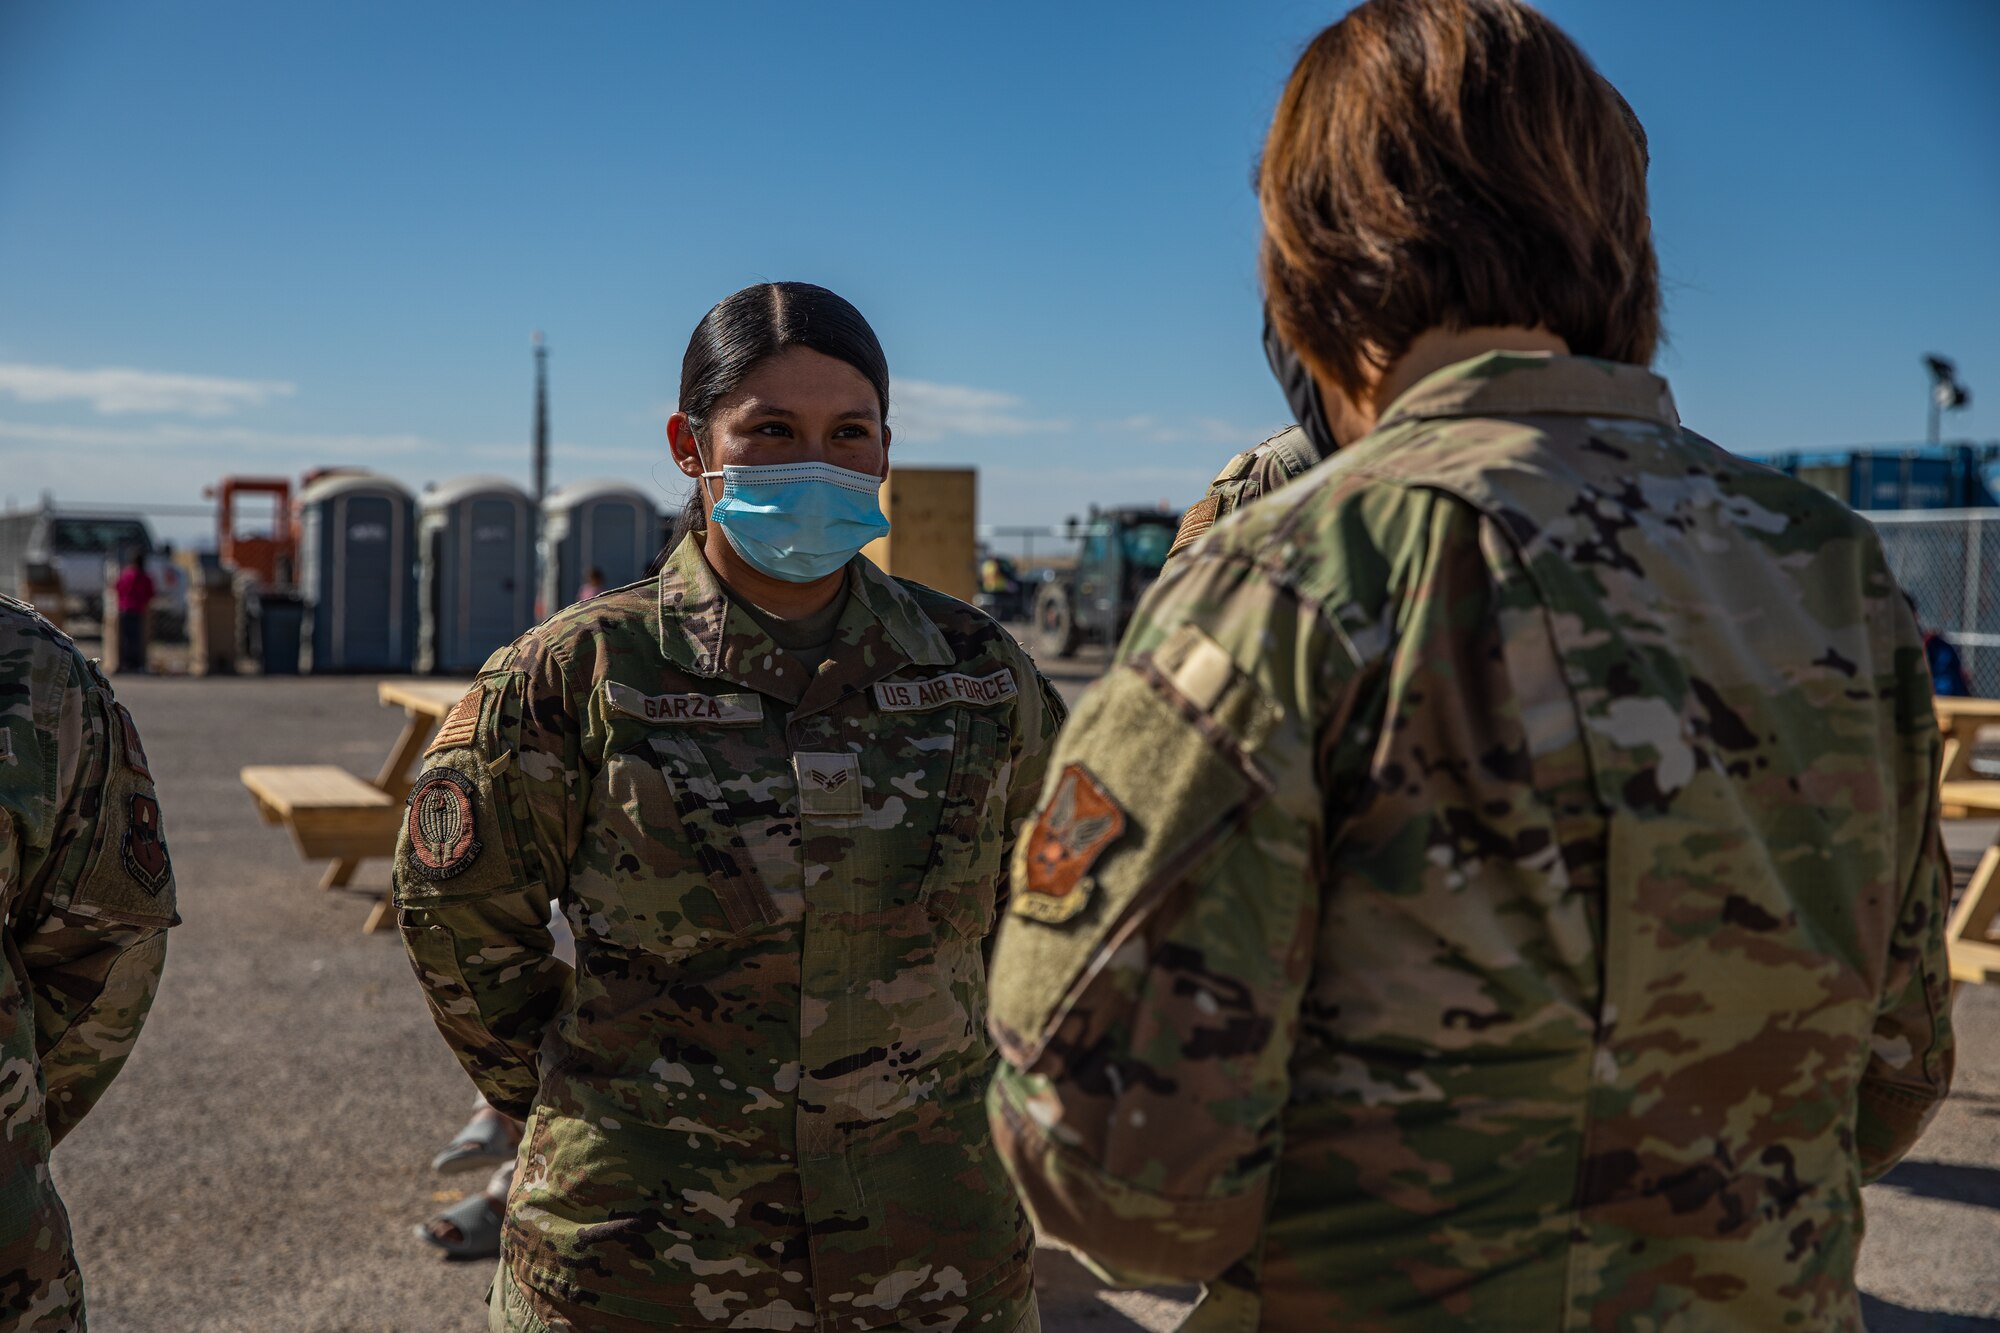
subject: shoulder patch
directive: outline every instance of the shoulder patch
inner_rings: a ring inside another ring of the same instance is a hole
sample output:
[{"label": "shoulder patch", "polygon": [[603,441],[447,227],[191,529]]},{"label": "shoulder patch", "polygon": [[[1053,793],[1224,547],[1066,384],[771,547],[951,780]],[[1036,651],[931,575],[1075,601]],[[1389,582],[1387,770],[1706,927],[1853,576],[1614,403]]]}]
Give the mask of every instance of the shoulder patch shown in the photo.
[{"label": "shoulder patch", "polygon": [[1196,541],[1212,527],[1217,518],[1221,503],[1220,496],[1211,494],[1189,508],[1184,515],[1169,552],[1170,556]]},{"label": "shoulder patch", "polygon": [[407,830],[412,868],[425,879],[445,880],[461,872],[476,858],[483,847],[478,837],[477,798],[474,784],[456,769],[438,765],[425,771],[408,799]]},{"label": "shoulder patch", "polygon": [[891,680],[879,682],[873,686],[877,708],[887,712],[923,711],[960,703],[983,706],[1002,702],[1017,695],[1018,685],[1012,670],[1004,668],[985,676],[950,673],[915,681]]},{"label": "shoulder patch", "polygon": [[474,737],[485,692],[482,686],[474,685],[452,708],[425,753],[429,754],[467,744]]},{"label": "shoulder patch", "polygon": [[113,708],[121,727],[125,760],[127,768],[136,775],[148,781],[152,780],[146,756],[134,721],[126,707],[121,703],[114,703]]},{"label": "shoulder patch", "polygon": [[160,822],[160,809],[154,796],[141,792],[131,794],[126,831],[122,847],[122,859],[129,874],[150,895],[157,897],[172,879],[171,865]]},{"label": "shoulder patch", "polygon": [[717,725],[743,725],[761,721],[764,717],[763,698],[756,693],[708,694],[695,692],[658,695],[645,695],[635,688],[609,680],[604,686],[607,701],[614,710],[658,724]]},{"label": "shoulder patch", "polygon": [[1024,891],[1011,896],[1011,911],[1044,922],[1061,922],[1076,916],[1089,901],[1091,885],[1086,876],[1102,852],[1125,831],[1127,816],[1086,767],[1073,762],[1064,769],[1051,801],[1039,816],[1029,836],[1025,854],[1026,871]]}]

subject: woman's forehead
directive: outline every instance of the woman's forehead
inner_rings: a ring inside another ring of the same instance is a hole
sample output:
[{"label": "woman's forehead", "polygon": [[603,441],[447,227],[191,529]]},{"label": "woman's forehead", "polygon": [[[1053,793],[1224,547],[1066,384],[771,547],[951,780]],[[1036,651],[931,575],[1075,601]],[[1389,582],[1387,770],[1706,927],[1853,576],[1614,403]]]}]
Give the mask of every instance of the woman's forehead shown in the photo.
[{"label": "woman's forehead", "polygon": [[879,400],[873,384],[858,369],[841,360],[804,347],[790,347],[754,365],[737,387],[717,404],[718,409],[731,412],[748,410],[792,414],[856,413],[878,418],[880,414]]}]

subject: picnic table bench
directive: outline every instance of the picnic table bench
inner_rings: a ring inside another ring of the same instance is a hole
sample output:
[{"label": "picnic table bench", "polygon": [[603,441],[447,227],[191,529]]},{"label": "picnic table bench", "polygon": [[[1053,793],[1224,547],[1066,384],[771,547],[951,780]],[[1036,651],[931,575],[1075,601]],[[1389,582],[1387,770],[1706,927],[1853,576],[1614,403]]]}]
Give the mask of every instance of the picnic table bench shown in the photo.
[{"label": "picnic table bench", "polygon": [[[1972,767],[1973,750],[1981,729],[2000,726],[2000,699],[1938,697],[1934,703],[1944,746],[1939,798],[1944,818],[2000,818],[2000,780],[1979,778]],[[2000,906],[2000,834],[1985,850],[1964,892],[1947,921],[1947,940],[1952,976],[1957,982],[2000,983],[2000,942],[1990,939]]]},{"label": "picnic table bench", "polygon": [[[331,765],[246,766],[239,774],[266,822],[287,826],[302,857],[309,860],[329,859],[320,887],[330,889],[348,884],[362,859],[392,857],[414,768],[432,734],[469,687],[463,682],[382,681],[377,694],[382,705],[403,707],[406,723],[373,782]],[[375,932],[393,919],[393,899],[386,892],[364,923],[364,932]]]}]

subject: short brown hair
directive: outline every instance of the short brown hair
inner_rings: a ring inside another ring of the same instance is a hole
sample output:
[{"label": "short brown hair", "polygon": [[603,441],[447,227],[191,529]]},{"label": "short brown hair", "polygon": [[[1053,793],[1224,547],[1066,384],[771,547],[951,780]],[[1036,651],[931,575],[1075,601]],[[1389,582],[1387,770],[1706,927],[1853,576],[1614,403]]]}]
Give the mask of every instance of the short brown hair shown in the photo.
[{"label": "short brown hair", "polygon": [[1659,337],[1659,282],[1647,208],[1644,134],[1624,102],[1559,27],[1517,0],[1368,0],[1317,37],[1302,55],[1282,95],[1256,176],[1264,230],[1260,269],[1271,316],[1285,339],[1316,372],[1346,392],[1359,393],[1364,364],[1386,368],[1426,329],[1495,325],[1541,326],[1564,338],[1577,354],[1642,365],[1649,364]]}]

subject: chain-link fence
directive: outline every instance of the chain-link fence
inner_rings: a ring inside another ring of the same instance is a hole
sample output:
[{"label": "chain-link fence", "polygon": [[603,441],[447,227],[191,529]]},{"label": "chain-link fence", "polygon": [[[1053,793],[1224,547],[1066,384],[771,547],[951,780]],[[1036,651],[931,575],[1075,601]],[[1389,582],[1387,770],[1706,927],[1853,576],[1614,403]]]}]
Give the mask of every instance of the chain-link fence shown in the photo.
[{"label": "chain-link fence", "polygon": [[1975,695],[2000,698],[2000,510],[1927,511],[1876,511],[1863,514],[1878,528],[1891,567],[1900,583],[1916,599],[1919,619],[1926,629],[1941,631],[1959,648]]}]

